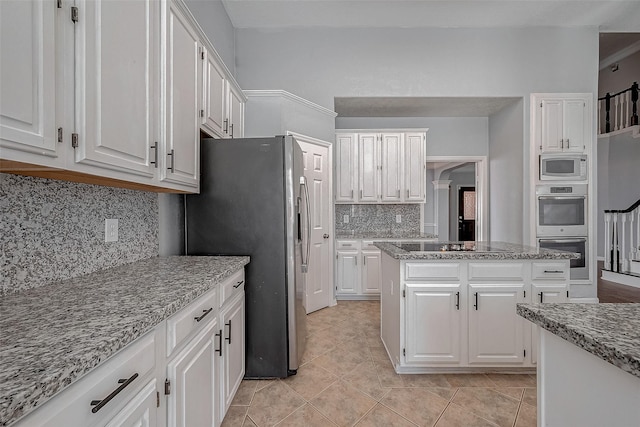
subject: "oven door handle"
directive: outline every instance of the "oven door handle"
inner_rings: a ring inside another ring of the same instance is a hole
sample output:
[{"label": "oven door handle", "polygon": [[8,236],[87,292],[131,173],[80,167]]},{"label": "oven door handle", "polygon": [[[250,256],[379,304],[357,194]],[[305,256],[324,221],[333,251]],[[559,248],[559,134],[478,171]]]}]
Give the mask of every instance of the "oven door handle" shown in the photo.
[{"label": "oven door handle", "polygon": [[557,243],[579,243],[586,242],[587,238],[577,238],[575,239],[539,239],[540,242]]},{"label": "oven door handle", "polygon": [[539,194],[538,199],[549,200],[560,200],[575,199],[577,200],[586,199],[586,196],[544,196],[540,195]]}]

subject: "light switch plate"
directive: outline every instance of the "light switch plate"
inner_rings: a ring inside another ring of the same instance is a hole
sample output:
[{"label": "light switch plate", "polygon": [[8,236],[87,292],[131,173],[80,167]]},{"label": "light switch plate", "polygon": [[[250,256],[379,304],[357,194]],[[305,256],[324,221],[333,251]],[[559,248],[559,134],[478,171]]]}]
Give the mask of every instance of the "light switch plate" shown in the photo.
[{"label": "light switch plate", "polygon": [[396,216],[396,223],[401,223],[401,215],[399,214],[397,215]]},{"label": "light switch plate", "polygon": [[349,223],[349,215],[344,215],[343,218],[343,223]]},{"label": "light switch plate", "polygon": [[118,241],[118,219],[105,219],[105,242],[113,242]]}]

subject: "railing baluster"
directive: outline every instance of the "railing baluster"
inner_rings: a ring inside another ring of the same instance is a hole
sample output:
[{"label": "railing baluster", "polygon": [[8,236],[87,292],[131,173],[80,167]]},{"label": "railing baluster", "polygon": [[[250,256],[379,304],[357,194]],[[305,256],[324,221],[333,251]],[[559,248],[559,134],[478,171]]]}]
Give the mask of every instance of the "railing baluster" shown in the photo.
[{"label": "railing baluster", "polygon": [[626,243],[626,225],[627,215],[628,214],[624,213],[620,215],[621,222],[620,227],[621,243],[619,252],[622,256],[620,262],[622,272],[629,272],[628,265]]},{"label": "railing baluster", "polygon": [[632,110],[631,123],[632,127],[633,125],[637,125],[639,124],[637,108],[637,104],[639,91],[639,87],[637,82],[634,82],[631,88]]}]

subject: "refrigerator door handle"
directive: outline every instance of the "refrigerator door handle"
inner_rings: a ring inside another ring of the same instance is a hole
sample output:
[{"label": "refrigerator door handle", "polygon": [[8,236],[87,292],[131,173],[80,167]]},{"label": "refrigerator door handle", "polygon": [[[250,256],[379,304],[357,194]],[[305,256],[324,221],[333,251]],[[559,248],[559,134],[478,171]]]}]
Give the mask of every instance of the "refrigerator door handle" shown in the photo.
[{"label": "refrigerator door handle", "polygon": [[306,257],[302,261],[302,272],[307,274],[309,265],[310,251],[311,229],[309,210],[310,210],[309,194],[306,177],[302,176],[300,179],[300,184],[301,190],[304,189],[305,202],[306,206],[306,229],[307,233],[306,244]]}]

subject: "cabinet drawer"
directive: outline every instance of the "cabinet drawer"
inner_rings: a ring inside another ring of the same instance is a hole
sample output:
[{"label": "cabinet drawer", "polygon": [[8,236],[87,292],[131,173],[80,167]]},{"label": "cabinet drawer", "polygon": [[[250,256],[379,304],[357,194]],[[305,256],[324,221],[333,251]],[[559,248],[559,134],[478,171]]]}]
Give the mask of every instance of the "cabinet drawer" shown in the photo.
[{"label": "cabinet drawer", "polygon": [[222,291],[222,295],[221,299],[220,306],[223,306],[225,302],[244,289],[244,269],[243,269],[236,273],[224,282],[221,286]]},{"label": "cabinet drawer", "polygon": [[543,279],[566,279],[569,267],[568,263],[548,262],[534,262],[532,268],[532,279],[536,280]]},{"label": "cabinet drawer", "polygon": [[379,250],[379,248],[374,245],[373,240],[363,240],[362,243],[362,249],[365,250]]},{"label": "cabinet drawer", "polygon": [[340,240],[336,241],[336,249],[353,249],[355,250],[360,249],[360,242],[356,240]]},{"label": "cabinet drawer", "polygon": [[167,320],[167,356],[171,355],[172,351],[177,347],[190,335],[197,330],[201,329],[202,325],[206,324],[217,315],[219,305],[218,296],[218,289],[214,288],[184,308]]},{"label": "cabinet drawer", "polygon": [[424,263],[407,263],[405,269],[406,280],[422,279],[433,280],[459,280],[460,276],[460,263],[440,263],[426,262]]},{"label": "cabinet drawer", "polygon": [[524,263],[494,263],[483,262],[479,263],[469,263],[469,280],[488,280],[497,279],[520,280],[524,280]]},{"label": "cabinet drawer", "polygon": [[[149,377],[155,369],[155,330],[136,340],[107,360],[102,364],[49,400],[33,412],[17,422],[16,427],[94,426],[103,425],[127,404],[140,389],[145,384],[149,382]],[[109,400],[105,399],[122,385],[121,380],[126,380],[127,384],[123,389]],[[92,412],[98,405],[90,405],[91,401],[101,401],[100,407],[96,412]]]}]

